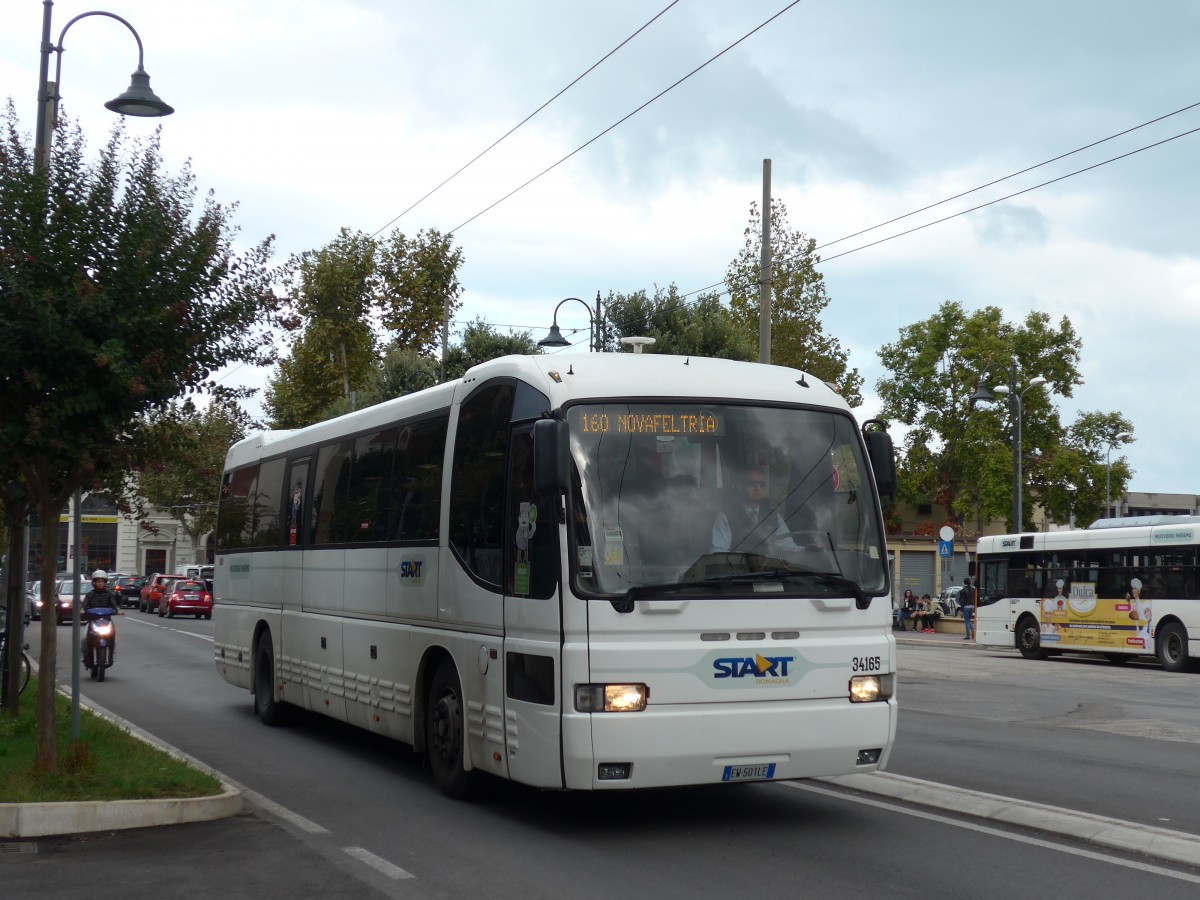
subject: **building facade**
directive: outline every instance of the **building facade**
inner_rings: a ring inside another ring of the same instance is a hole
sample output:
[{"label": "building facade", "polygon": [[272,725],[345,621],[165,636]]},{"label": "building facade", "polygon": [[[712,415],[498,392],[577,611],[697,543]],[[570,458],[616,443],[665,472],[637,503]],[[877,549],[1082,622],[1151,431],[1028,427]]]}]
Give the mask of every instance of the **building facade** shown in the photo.
[{"label": "building facade", "polygon": [[[211,542],[203,540],[197,552],[193,550],[192,541],[179,521],[167,514],[153,511],[144,522],[136,522],[120,514],[115,505],[99,496],[84,495],[80,509],[80,548],[81,570],[88,573],[97,569],[124,574],[154,574],[181,571],[184,566],[211,562]],[[60,517],[57,546],[46,547],[40,520],[32,516],[28,533],[28,577],[36,578],[45,555],[52,552],[56,559],[56,572],[66,572],[74,570],[75,537],[73,504],[69,504]]]}]

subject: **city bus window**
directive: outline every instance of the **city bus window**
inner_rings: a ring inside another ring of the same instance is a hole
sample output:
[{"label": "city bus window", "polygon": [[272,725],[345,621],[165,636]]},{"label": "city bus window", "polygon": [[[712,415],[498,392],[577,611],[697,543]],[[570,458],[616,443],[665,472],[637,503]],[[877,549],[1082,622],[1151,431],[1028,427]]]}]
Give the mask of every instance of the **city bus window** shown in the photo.
[{"label": "city bus window", "polygon": [[392,477],[389,531],[390,539],[400,541],[437,540],[439,533],[442,470],[449,416],[441,415],[434,419],[403,426],[400,431]]},{"label": "city bus window", "polygon": [[353,441],[344,441],[327,445],[319,449],[311,510],[311,543],[316,545],[342,542],[348,540],[349,525],[347,497],[353,448]]},{"label": "city bus window", "polygon": [[355,440],[355,449],[346,501],[347,505],[346,518],[349,525],[345,540],[353,542],[373,542],[385,540],[388,523],[388,506],[391,490],[392,468],[399,428],[393,426],[377,432],[361,436]]},{"label": "city bus window", "polygon": [[285,462],[283,457],[262,463],[255,496],[252,532],[253,546],[277,546],[280,541],[280,513]]}]

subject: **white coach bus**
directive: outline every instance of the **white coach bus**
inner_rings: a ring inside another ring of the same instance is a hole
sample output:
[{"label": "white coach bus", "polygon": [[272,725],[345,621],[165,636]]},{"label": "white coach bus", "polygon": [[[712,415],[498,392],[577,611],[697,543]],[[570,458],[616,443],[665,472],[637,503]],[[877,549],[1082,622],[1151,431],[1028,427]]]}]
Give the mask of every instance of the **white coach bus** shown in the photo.
[{"label": "white coach bus", "polygon": [[979,604],[976,611],[978,644],[1015,647],[1027,658],[1036,659],[1064,651],[1100,653],[1117,665],[1137,655],[1153,655],[1167,671],[1185,671],[1200,654],[1200,597],[1197,586],[1197,554],[1200,547],[1200,516],[1150,516],[1099,520],[1086,529],[1045,533],[980,537],[977,544]]},{"label": "white coach bus", "polygon": [[617,789],[823,776],[882,769],[897,729],[889,573],[877,488],[895,491],[891,438],[868,422],[860,431],[846,403],[827,385],[794,369],[737,362],[644,354],[505,357],[475,367],[461,379],[299,430],[258,434],[234,445],[226,457],[217,526],[215,665],[226,680],[251,690],[259,718],[272,725],[292,704],[407,742],[426,755],[439,789],[460,797],[481,772],[548,789]]}]

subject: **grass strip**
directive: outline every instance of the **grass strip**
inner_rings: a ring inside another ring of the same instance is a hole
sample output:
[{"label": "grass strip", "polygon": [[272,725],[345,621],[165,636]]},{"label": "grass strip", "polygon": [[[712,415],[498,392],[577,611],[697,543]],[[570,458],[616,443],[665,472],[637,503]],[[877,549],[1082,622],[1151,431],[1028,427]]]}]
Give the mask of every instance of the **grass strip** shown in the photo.
[{"label": "grass strip", "polygon": [[216,778],[135,737],[127,731],[84,708],[80,710],[80,742],[70,740],[70,699],[56,693],[56,727],[58,743],[58,767],[53,773],[34,772],[36,745],[36,719],[35,704],[37,677],[33,677],[22,695],[17,718],[0,713],[0,803],[12,803],[184,798],[218,795],[225,789]]}]

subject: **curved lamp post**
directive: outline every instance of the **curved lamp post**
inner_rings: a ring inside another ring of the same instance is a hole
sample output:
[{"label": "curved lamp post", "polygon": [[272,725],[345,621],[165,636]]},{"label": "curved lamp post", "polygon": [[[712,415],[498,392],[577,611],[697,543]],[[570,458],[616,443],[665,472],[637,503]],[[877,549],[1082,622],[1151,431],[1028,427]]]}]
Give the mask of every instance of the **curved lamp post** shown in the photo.
[{"label": "curved lamp post", "polygon": [[1106,501],[1104,519],[1110,518],[1111,505],[1110,496],[1110,470],[1111,450],[1119,444],[1126,444],[1132,441],[1133,435],[1127,432],[1122,432],[1117,434],[1109,444],[1106,453]]},{"label": "curved lamp post", "polygon": [[565,298],[556,305],[549,334],[538,342],[539,347],[568,347],[571,343],[562,335],[557,323],[557,313],[563,304],[572,301],[581,303],[587,311],[589,316],[589,350],[598,352],[600,348],[600,337],[597,326],[603,324],[600,312],[601,297],[598,290],[596,298],[596,309],[595,314],[586,301],[576,297]]},{"label": "curved lamp post", "polygon": [[1017,362],[1015,356],[1007,373],[1008,383],[995,386],[990,392],[983,384],[983,377],[988,372],[986,367],[980,378],[980,384],[970,401],[972,406],[980,402],[994,402],[1007,395],[1014,418],[1012,437],[1013,469],[1013,490],[1012,511],[1014,534],[1023,531],[1022,430],[1022,403],[1025,393],[1032,388],[1046,384],[1048,379],[1038,374],[1024,384],[1018,381]]},{"label": "curved lamp post", "polygon": [[[56,106],[61,97],[59,90],[64,37],[68,29],[77,21],[92,16],[103,16],[120,21],[133,35],[138,45],[138,63],[128,89],[117,97],[105,103],[105,107],[119,114],[143,117],[159,117],[172,114],[175,110],[155,95],[149,85],[149,77],[143,67],[143,47],[139,36],[131,24],[120,16],[104,11],[89,11],[72,18],[61,30],[57,45],[50,42],[53,0],[44,0],[44,8],[38,95],[38,107],[35,134],[35,157],[37,164],[43,168],[48,167],[55,119],[57,114]],[[52,52],[57,54],[54,82],[48,81],[49,57]]]},{"label": "curved lamp post", "polygon": [[[57,113],[64,36],[76,21],[93,16],[104,16],[121,22],[133,35],[138,45],[138,64],[127,91],[105,104],[106,108],[123,115],[158,117],[173,113],[174,109],[159,99],[149,87],[149,77],[143,67],[143,47],[139,36],[131,24],[120,16],[104,11],[89,11],[76,16],[67,23],[60,33],[57,45],[50,43],[53,1],[43,0],[44,6],[35,133],[35,166],[38,171],[47,172],[49,168],[53,135]],[[74,496],[73,513],[74,535],[74,577],[75,591],[73,599],[72,648],[78,648],[80,641],[80,606],[79,585],[81,573],[81,491],[77,489]],[[72,652],[72,688],[71,737],[77,741],[80,731],[79,710],[81,653]],[[50,52],[57,53],[54,82],[48,81]]]}]

